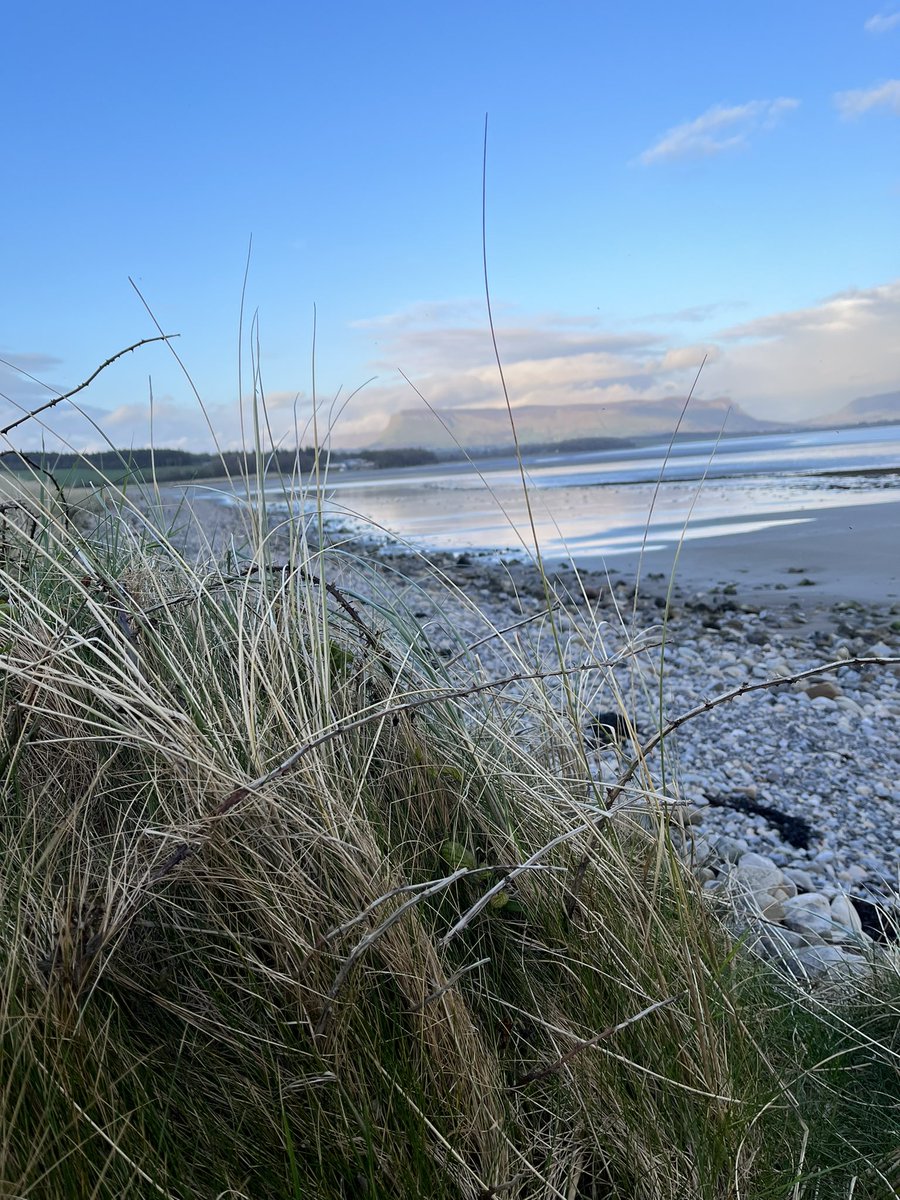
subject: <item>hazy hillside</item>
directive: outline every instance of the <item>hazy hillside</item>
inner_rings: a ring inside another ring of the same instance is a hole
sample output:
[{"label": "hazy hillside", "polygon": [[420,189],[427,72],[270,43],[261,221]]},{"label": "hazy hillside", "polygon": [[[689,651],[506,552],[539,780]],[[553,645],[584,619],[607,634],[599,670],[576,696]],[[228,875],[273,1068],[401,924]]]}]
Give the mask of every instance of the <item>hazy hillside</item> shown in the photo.
[{"label": "hazy hillside", "polygon": [[[554,443],[578,437],[603,436],[627,438],[670,434],[675,427],[683,404],[682,397],[602,405],[578,405],[565,408],[549,405],[522,406],[514,410],[519,439],[523,443]],[[505,409],[455,408],[442,410],[441,415],[446,428],[427,409],[412,409],[393,414],[385,431],[370,444],[377,449],[412,445],[436,449],[449,449],[458,442],[466,448],[508,446],[511,440],[509,420]],[[721,428],[729,406],[726,400],[694,400],[681,427],[684,432],[716,432]],[[789,427],[754,418],[733,404],[725,426],[728,433],[751,433]]]},{"label": "hazy hillside", "polygon": [[817,426],[829,425],[842,426],[887,422],[900,422],[900,390],[871,396],[857,398],[840,409],[821,418],[817,418],[813,423]]}]

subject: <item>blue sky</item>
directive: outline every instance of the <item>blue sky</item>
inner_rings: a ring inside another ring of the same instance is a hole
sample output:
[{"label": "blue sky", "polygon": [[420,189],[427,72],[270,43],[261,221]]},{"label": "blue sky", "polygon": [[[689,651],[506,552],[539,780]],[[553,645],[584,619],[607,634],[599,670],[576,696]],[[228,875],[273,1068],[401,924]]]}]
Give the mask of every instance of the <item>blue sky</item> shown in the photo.
[{"label": "blue sky", "polygon": [[[239,438],[238,398],[251,384],[238,381],[238,314],[248,242],[253,239],[246,305],[258,313],[262,379],[279,437],[310,412],[312,311],[317,307],[317,386],[321,398],[368,383],[341,418],[345,437],[375,436],[389,414],[418,403],[398,367],[438,406],[496,404],[499,398],[485,319],[481,259],[481,164],[484,113],[488,112],[488,252],[498,333],[516,403],[627,403],[629,398],[682,394],[706,352],[700,395],[730,397],[758,416],[813,417],[863,394],[900,388],[900,3],[859,0],[755,0],[754,4],[557,2],[410,4],[160,3],[150,7],[106,3],[17,5],[4,16],[0,354],[61,391],[76,385],[110,354],[156,331],[127,279],[132,275],[164,329],[181,334],[178,347],[223,444]],[[151,346],[108,369],[80,399],[117,444],[147,444],[149,386],[155,397],[155,441],[198,448],[212,442],[185,380],[165,347]],[[66,405],[47,422],[76,445],[95,445],[97,433]],[[0,366],[0,390],[14,403],[31,405],[51,393]],[[14,445],[35,445],[39,429],[17,430]]]}]

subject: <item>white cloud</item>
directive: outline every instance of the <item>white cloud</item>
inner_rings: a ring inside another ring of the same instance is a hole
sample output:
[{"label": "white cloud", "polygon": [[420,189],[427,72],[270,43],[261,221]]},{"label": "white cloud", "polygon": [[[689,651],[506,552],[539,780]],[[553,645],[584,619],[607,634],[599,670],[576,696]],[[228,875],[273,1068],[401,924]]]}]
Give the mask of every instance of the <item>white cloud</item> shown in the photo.
[{"label": "white cloud", "polygon": [[738,106],[715,105],[695,119],[673,127],[640,155],[637,161],[644,165],[686,158],[710,157],[744,145],[750,136],[760,131],[774,127],[784,114],[796,108],[800,102],[792,98],[779,98],[772,100],[754,100]]},{"label": "white cloud", "polygon": [[882,34],[900,26],[900,11],[891,13],[874,15],[866,21],[864,27],[866,31],[875,34]]},{"label": "white cloud", "polygon": [[833,99],[839,111],[844,118],[856,118],[876,108],[885,108],[900,116],[900,80],[890,80],[866,89],[853,90],[837,93]]},{"label": "white cloud", "polygon": [[723,330],[718,336],[723,356],[710,374],[718,380],[719,388],[758,416],[785,420],[810,418],[823,415],[858,397],[900,389],[900,343],[895,335],[900,319],[900,280],[873,288],[846,290],[807,308],[775,314]]},{"label": "white cloud", "polygon": [[[680,338],[668,322],[627,333],[599,325],[594,318],[503,311],[496,333],[513,406],[605,405],[610,423],[615,404],[685,395],[705,354],[709,356],[697,392],[698,398],[727,397],[755,416],[788,421],[822,416],[858,397],[900,390],[900,279],[880,286],[845,290],[808,306],[719,327],[701,344],[689,326]],[[422,402],[396,368],[400,367],[436,410],[502,407],[503,399],[486,322],[474,323],[475,308],[428,305],[367,322],[366,330],[379,332],[377,352],[390,365],[342,411],[343,398],[326,397],[319,411],[320,432],[335,423],[335,444],[376,440],[393,414],[421,408]],[[102,443],[89,421],[94,419],[116,445],[148,445],[150,428],[148,405],[138,400],[105,411],[84,405],[88,421],[69,402],[46,414],[46,425],[73,445],[95,449]],[[199,450],[211,448],[212,438],[202,412],[186,395],[158,393],[153,415],[154,444]],[[276,443],[311,442],[309,395],[286,390],[267,394],[268,421]],[[242,444],[238,404],[209,403],[206,414],[224,449]],[[41,443],[43,424],[37,420],[23,427],[20,445],[34,448]],[[33,397],[20,393],[20,403]]]},{"label": "white cloud", "polygon": [[[727,396],[756,416],[788,421],[819,417],[858,397],[900,389],[900,285],[899,281],[873,288],[847,290],[805,308],[776,313],[716,330],[703,345],[648,329],[617,344],[615,331],[592,329],[585,320],[579,328],[560,331],[559,322],[546,315],[530,320],[521,317],[496,331],[512,405],[611,405],[687,393],[705,353],[708,359],[697,391],[698,397]],[[389,350],[432,406],[440,410],[497,406],[503,403],[487,329],[432,327],[430,351],[425,350],[425,331],[406,319],[397,319]],[[358,432],[375,438],[392,413],[418,408],[422,403],[403,378],[386,376],[352,406],[338,432],[350,437]]]},{"label": "white cloud", "polygon": [[674,371],[682,369],[690,369],[697,371],[706,359],[705,365],[709,366],[721,356],[717,347],[713,346],[706,347],[690,345],[675,347],[667,351],[662,360],[662,367],[664,371]]}]

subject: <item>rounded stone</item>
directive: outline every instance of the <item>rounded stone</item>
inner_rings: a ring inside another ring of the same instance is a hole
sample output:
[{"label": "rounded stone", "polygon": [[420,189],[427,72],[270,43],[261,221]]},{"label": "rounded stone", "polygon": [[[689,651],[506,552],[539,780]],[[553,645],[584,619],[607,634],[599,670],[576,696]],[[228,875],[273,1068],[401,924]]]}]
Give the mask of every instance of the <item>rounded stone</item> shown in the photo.
[{"label": "rounded stone", "polygon": [[828,934],[833,926],[830,903],[827,898],[818,893],[807,893],[783,901],[785,923],[788,928],[801,933]]},{"label": "rounded stone", "polygon": [[830,907],[832,920],[836,926],[852,935],[863,933],[860,917],[855,908],[845,894],[838,894],[831,902]]},{"label": "rounded stone", "polygon": [[805,688],[806,695],[812,700],[823,698],[829,700],[836,700],[842,693],[841,688],[831,680],[822,680],[811,684]]},{"label": "rounded stone", "polygon": [[769,870],[781,871],[770,857],[751,851],[742,854],[738,861],[739,867],[743,868],[747,867],[762,868]]},{"label": "rounded stone", "polygon": [[810,874],[801,868],[789,867],[784,869],[783,873],[787,879],[794,883],[798,892],[816,892],[816,886],[815,882]]},{"label": "rounded stone", "polygon": [[749,845],[744,839],[730,837],[726,835],[718,835],[712,841],[713,847],[718,856],[729,862],[737,862],[743,853],[749,851]]},{"label": "rounded stone", "polygon": [[760,867],[749,865],[745,866],[743,858],[740,863],[730,874],[730,879],[737,885],[752,893],[769,892],[781,885],[783,881],[783,876],[781,870],[773,865],[769,867]]},{"label": "rounded stone", "polygon": [[793,898],[798,894],[796,886],[793,882],[787,879],[783,879],[782,882],[775,887],[770,889],[773,896],[782,901]]},{"label": "rounded stone", "polygon": [[793,957],[809,976],[820,976],[830,971],[849,972],[865,970],[866,962],[857,956],[851,955],[838,946],[830,945],[811,945],[795,950]]}]

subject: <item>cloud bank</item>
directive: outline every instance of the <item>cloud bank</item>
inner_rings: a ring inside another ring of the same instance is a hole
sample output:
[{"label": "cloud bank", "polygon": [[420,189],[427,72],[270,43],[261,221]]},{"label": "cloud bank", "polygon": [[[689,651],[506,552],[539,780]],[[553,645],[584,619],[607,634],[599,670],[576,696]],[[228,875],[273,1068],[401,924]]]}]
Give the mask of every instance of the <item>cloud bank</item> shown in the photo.
[{"label": "cloud bank", "polygon": [[872,15],[865,23],[864,28],[867,32],[875,34],[880,34],[888,32],[900,25],[900,10],[892,13]]},{"label": "cloud bank", "polygon": [[[727,397],[757,417],[786,421],[818,418],[861,396],[900,389],[900,280],[868,289],[849,289],[806,308],[774,313],[745,322],[722,325],[702,343],[653,326],[627,335],[591,327],[587,319],[577,328],[547,316],[506,322],[496,330],[512,405],[607,405],[685,395],[705,354],[707,359],[696,394],[702,398]],[[391,413],[419,407],[422,401],[395,369],[398,364],[431,406],[439,410],[500,406],[503,400],[487,328],[425,321],[407,312],[385,319],[380,328],[386,335],[384,370],[392,359],[395,371],[372,386],[348,409],[342,431],[348,438],[376,437]]]},{"label": "cloud bank", "polygon": [[771,100],[753,100],[738,106],[715,105],[693,120],[671,128],[639,156],[637,161],[645,166],[682,159],[711,157],[746,145],[750,137],[762,131],[774,128],[786,113],[798,107],[799,100],[784,97]]},{"label": "cloud bank", "polygon": [[[609,429],[615,426],[615,405],[685,396],[705,355],[707,359],[696,393],[699,399],[728,398],[755,417],[786,421],[818,418],[859,397],[900,390],[900,279],[876,287],[848,289],[807,307],[726,324],[725,308],[708,310],[719,315],[722,323],[702,341],[672,313],[647,317],[642,328],[625,330],[600,326],[595,318],[558,314],[523,314],[510,307],[503,311],[496,330],[512,405],[605,406]],[[378,338],[378,378],[345,404],[343,392],[319,407],[319,432],[334,426],[336,446],[376,441],[393,413],[424,407],[417,390],[435,410],[500,407],[504,403],[488,329],[475,300],[469,305],[419,305],[357,325]],[[115,445],[148,445],[150,440],[150,414],[146,403],[126,403],[106,412],[84,404],[82,416],[67,402],[45,416],[46,425],[75,447],[97,449],[104,443],[90,422],[95,421]],[[213,440],[206,419],[187,394],[159,396],[153,411],[154,444],[196,450],[211,448]],[[303,392],[281,391],[265,396],[272,439],[285,446],[312,442],[310,397]],[[242,444],[239,405],[209,402],[206,413],[223,449]],[[15,445],[33,449],[44,436],[37,421],[17,433]],[[26,381],[14,398],[27,408],[47,397]],[[0,401],[0,418],[21,411]],[[7,374],[2,391],[16,382]]]},{"label": "cloud bank", "polygon": [[890,80],[866,89],[853,90],[837,93],[833,99],[842,117],[849,119],[857,118],[874,109],[884,108],[896,115],[900,115],[900,80]]}]

